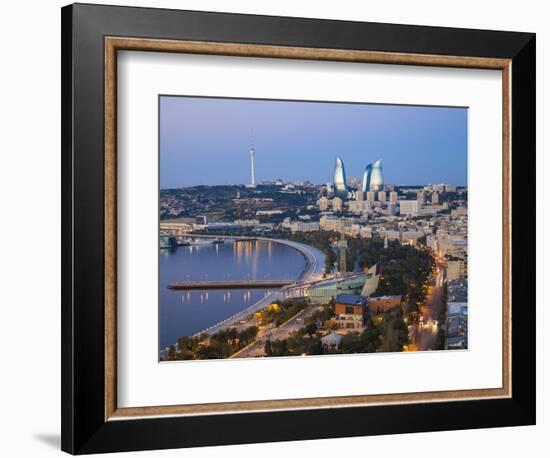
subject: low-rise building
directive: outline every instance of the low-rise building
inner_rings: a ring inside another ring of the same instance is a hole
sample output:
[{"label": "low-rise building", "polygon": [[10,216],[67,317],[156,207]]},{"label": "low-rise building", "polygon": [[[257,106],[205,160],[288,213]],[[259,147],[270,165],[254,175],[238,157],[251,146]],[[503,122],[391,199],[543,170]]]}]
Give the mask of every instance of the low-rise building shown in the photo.
[{"label": "low-rise building", "polygon": [[371,212],[373,203],[370,201],[366,200],[356,201],[349,201],[348,204],[348,208],[350,212],[356,213],[367,214]]},{"label": "low-rise building", "polygon": [[337,349],[343,337],[342,335],[334,332],[331,332],[331,333],[325,336],[320,339],[323,346],[325,348],[332,350]]},{"label": "low-rise building", "polygon": [[379,313],[401,305],[402,295],[393,295],[390,296],[369,297],[367,303],[368,311],[372,313]]},{"label": "low-rise building", "polygon": [[367,299],[365,296],[346,294],[340,294],[335,299],[335,304],[334,308],[335,316],[331,319],[338,329],[349,331],[360,331],[364,328],[365,318],[367,313],[366,309]]},{"label": "low-rise building", "polygon": [[451,211],[451,216],[455,217],[462,216],[467,216],[468,212],[468,211],[466,207],[459,207],[452,210]]},{"label": "low-rise building", "polygon": [[319,231],[320,227],[319,223],[317,222],[311,222],[295,221],[290,224],[289,227],[292,233],[299,232],[306,232]]},{"label": "low-rise building", "polygon": [[283,210],[259,210],[255,212],[257,216],[271,216],[283,214]]},{"label": "low-rise building", "polygon": [[447,262],[447,276],[448,280],[452,280],[465,279],[467,278],[467,263],[463,260],[451,260]]},{"label": "low-rise building", "polygon": [[359,230],[359,237],[362,238],[372,238],[373,234],[372,227],[368,226],[361,226]]},{"label": "low-rise building", "polygon": [[404,245],[411,244],[409,245],[414,245],[418,239],[424,236],[424,232],[422,231],[403,231],[401,235],[401,243]]},{"label": "low-rise building", "polygon": [[445,349],[463,349],[467,348],[468,342],[468,308],[466,302],[449,302],[447,307],[446,330]]},{"label": "low-rise building", "polygon": [[343,217],[339,218],[333,215],[325,215],[320,218],[320,230],[324,231],[328,231],[341,232],[350,229],[352,224],[356,221],[354,218]]},{"label": "low-rise building", "polygon": [[396,240],[400,241],[401,239],[401,232],[398,230],[387,230],[384,232],[384,236],[387,237],[388,240]]},{"label": "low-rise building", "polygon": [[321,304],[326,304],[337,297],[340,294],[360,294],[366,282],[373,274],[369,272],[361,272],[363,273],[352,274],[334,279],[322,280],[312,284],[307,288],[306,295],[312,303]]},{"label": "low-rise building", "polygon": [[160,231],[172,234],[172,235],[177,236],[184,235],[188,233],[193,231],[193,226],[190,224],[182,222],[160,222]]},{"label": "low-rise building", "polygon": [[260,224],[260,221],[257,219],[241,219],[237,220],[234,220],[234,224],[238,225],[242,227],[252,227],[256,226]]}]

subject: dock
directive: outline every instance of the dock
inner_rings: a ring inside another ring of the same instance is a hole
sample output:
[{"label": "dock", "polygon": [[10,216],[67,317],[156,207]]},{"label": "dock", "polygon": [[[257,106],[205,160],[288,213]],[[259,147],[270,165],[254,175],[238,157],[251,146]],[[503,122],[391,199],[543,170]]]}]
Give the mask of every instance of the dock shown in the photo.
[{"label": "dock", "polygon": [[291,285],[295,283],[295,280],[243,280],[227,281],[224,280],[220,281],[198,281],[176,282],[169,284],[168,288],[172,290],[201,290],[224,289],[276,289]]}]

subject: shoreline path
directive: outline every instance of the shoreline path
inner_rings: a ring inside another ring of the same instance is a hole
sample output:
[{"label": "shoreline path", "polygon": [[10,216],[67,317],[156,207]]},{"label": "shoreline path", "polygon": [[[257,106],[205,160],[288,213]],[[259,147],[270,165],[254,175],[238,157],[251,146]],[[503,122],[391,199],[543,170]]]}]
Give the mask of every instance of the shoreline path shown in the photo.
[{"label": "shoreline path", "polygon": [[[253,240],[265,241],[282,244],[295,249],[303,255],[306,261],[306,265],[300,276],[296,279],[295,284],[307,283],[321,278],[325,264],[325,255],[321,250],[306,244],[298,242],[281,239],[274,239],[262,237],[257,237]],[[204,333],[212,334],[232,326],[239,321],[245,318],[251,314],[266,307],[275,300],[283,299],[283,295],[281,291],[271,291],[264,298],[241,311],[193,335],[196,336]],[[239,237],[227,237],[228,239],[239,240]]]}]

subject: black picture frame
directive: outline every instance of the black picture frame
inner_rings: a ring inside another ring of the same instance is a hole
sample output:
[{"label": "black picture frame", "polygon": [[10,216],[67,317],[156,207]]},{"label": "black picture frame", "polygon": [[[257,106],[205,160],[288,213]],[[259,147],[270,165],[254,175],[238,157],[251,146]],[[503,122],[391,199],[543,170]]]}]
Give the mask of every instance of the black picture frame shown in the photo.
[{"label": "black picture frame", "polygon": [[[535,425],[535,199],[523,196],[535,196],[535,34],[526,33],[278,17],[79,4],[62,7],[62,410],[62,450],[75,454],[342,437],[524,425]],[[204,41],[439,55],[511,59],[512,177],[511,205],[521,207],[521,212],[512,212],[512,394],[511,398],[353,407],[210,415],[182,416],[106,421],[104,409],[105,388],[104,259],[104,36]]]}]

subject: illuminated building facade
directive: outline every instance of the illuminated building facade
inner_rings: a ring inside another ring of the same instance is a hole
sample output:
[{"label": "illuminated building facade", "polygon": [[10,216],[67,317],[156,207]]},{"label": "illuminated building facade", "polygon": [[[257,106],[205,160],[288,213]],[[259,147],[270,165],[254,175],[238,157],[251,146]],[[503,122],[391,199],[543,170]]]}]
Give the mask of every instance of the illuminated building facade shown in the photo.
[{"label": "illuminated building facade", "polygon": [[336,158],[334,172],[334,194],[344,196],[347,194],[347,184],[345,170],[343,161],[338,155]]}]

